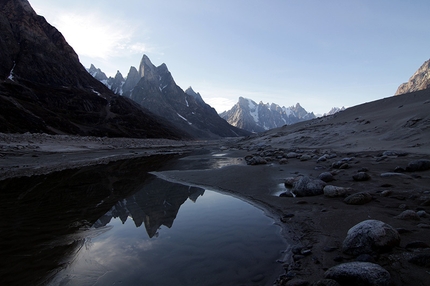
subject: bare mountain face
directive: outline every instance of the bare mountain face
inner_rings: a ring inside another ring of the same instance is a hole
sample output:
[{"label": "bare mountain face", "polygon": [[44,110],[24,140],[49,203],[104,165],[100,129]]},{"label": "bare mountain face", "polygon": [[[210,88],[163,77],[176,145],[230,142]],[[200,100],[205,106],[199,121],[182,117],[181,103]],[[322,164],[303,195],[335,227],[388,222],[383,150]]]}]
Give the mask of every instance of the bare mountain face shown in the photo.
[{"label": "bare mountain face", "polygon": [[413,92],[430,88],[430,60],[427,60],[412,76],[409,80],[409,81],[400,85],[397,90],[395,94],[396,95]]},{"label": "bare mountain face", "polygon": [[294,106],[286,108],[273,103],[272,104],[260,102],[259,104],[250,99],[240,97],[238,103],[231,109],[220,114],[221,117],[234,126],[244,129],[251,132],[261,132],[286,125],[294,124],[298,122],[315,118],[314,113],[309,113],[298,103]]},{"label": "bare mountain face", "polygon": [[132,101],[120,96],[116,95],[104,85],[92,77],[80,63],[77,55],[58,30],[49,24],[42,16],[38,16],[26,0],[2,0],[0,6],[0,132],[44,132],[52,134],[69,134],[120,137],[159,138],[181,138],[190,136],[176,131],[170,125],[141,107]]},{"label": "bare mountain face", "polygon": [[[156,67],[145,54],[139,66],[139,71],[135,67],[131,67],[126,79],[121,87],[119,93],[124,97],[131,99],[155,114],[162,117],[174,125],[180,130],[198,138],[211,138],[245,136],[251,133],[233,126],[219,116],[213,108],[204,102],[201,96],[190,88],[185,92],[176,84],[170,72],[165,64]],[[112,78],[106,79],[104,78],[100,80],[105,83],[111,90],[116,80]],[[92,66],[88,71],[96,78],[100,76],[101,71]]]}]

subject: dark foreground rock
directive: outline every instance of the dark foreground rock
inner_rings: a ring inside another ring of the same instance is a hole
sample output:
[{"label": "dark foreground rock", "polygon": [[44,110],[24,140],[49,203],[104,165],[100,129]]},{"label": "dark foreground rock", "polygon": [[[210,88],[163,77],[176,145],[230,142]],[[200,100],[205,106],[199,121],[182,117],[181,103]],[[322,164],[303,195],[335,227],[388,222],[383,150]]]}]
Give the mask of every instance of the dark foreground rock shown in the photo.
[{"label": "dark foreground rock", "polygon": [[357,256],[361,254],[369,254],[375,252],[379,253],[389,251],[394,247],[399,245],[400,241],[400,236],[396,229],[389,225],[381,221],[375,220],[366,220],[354,226],[348,231],[347,236],[343,242],[342,251],[346,254]]},{"label": "dark foreground rock", "polygon": [[391,279],[390,273],[379,265],[367,262],[351,262],[338,265],[331,268],[325,272],[324,277],[335,280],[342,285],[355,286],[386,286],[390,285]]},{"label": "dark foreground rock", "polygon": [[372,202],[372,196],[367,192],[361,192],[353,194],[352,194],[345,198],[344,201],[346,204],[355,205],[362,205],[370,202],[371,200]]},{"label": "dark foreground rock", "polygon": [[420,160],[415,160],[410,162],[406,168],[406,171],[410,172],[421,171],[429,170],[430,168],[430,160],[426,159],[418,159]]},{"label": "dark foreground rock", "polygon": [[323,194],[323,189],[326,184],[322,180],[316,179],[312,179],[306,176],[301,176],[303,177],[299,177],[295,182],[294,180],[293,186],[291,192],[298,197],[313,196],[319,195]]}]

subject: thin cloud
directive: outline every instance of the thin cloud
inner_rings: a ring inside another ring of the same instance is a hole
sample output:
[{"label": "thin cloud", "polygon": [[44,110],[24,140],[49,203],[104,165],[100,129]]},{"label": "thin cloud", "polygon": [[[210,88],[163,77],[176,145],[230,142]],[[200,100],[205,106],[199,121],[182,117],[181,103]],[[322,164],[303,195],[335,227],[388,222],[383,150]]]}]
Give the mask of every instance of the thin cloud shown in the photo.
[{"label": "thin cloud", "polygon": [[66,40],[80,56],[84,56],[92,58],[97,58],[105,60],[115,57],[126,57],[132,55],[145,53],[149,51],[148,45],[140,41],[136,32],[138,28],[122,19],[117,19],[113,20],[96,13],[71,11],[73,12],[55,11],[55,14],[47,15],[51,22],[64,36]]}]

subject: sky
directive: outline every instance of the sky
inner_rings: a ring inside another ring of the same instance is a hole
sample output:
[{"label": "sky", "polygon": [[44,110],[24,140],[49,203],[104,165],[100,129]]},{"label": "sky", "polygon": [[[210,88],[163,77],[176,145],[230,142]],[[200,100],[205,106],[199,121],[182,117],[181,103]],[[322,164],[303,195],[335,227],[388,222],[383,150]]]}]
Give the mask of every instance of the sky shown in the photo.
[{"label": "sky", "polygon": [[241,96],[258,102],[273,103],[288,107],[298,103],[308,111],[317,114],[327,113],[332,107],[348,107],[394,95],[400,83],[406,82],[423,63],[430,58],[429,16],[430,0],[405,1],[401,0],[183,0],[90,0],[29,0],[34,10],[60,31],[79,56],[81,63],[88,68],[93,64],[109,76],[115,76],[118,69],[125,78],[131,66],[138,67],[142,57],[145,53],[155,66],[166,64],[177,84],[184,90],[190,86],[210,105],[220,112],[231,109]]}]

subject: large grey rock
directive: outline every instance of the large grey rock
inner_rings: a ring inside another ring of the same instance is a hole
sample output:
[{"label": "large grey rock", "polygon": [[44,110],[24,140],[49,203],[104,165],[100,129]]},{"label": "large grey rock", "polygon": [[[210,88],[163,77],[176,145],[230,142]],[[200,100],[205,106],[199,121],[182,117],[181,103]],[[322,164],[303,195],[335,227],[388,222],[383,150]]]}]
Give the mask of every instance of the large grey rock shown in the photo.
[{"label": "large grey rock", "polygon": [[390,285],[391,279],[389,272],[380,266],[376,264],[367,262],[349,262],[351,263],[346,263],[335,266],[329,269],[324,273],[324,277],[330,279],[336,280],[339,284],[343,285],[354,286],[386,286]]},{"label": "large grey rock", "polygon": [[293,193],[298,197],[313,196],[319,195],[323,194],[323,189],[326,184],[322,181],[318,179],[312,179],[306,176],[304,176],[299,178],[293,183],[293,187],[291,191]]},{"label": "large grey rock", "polygon": [[354,226],[347,232],[347,236],[343,242],[342,251],[346,254],[357,256],[361,254],[368,254],[374,252],[385,252],[390,250],[394,247],[399,245],[400,241],[400,236],[396,229],[389,225],[381,221],[375,220],[368,220],[361,222]]}]

